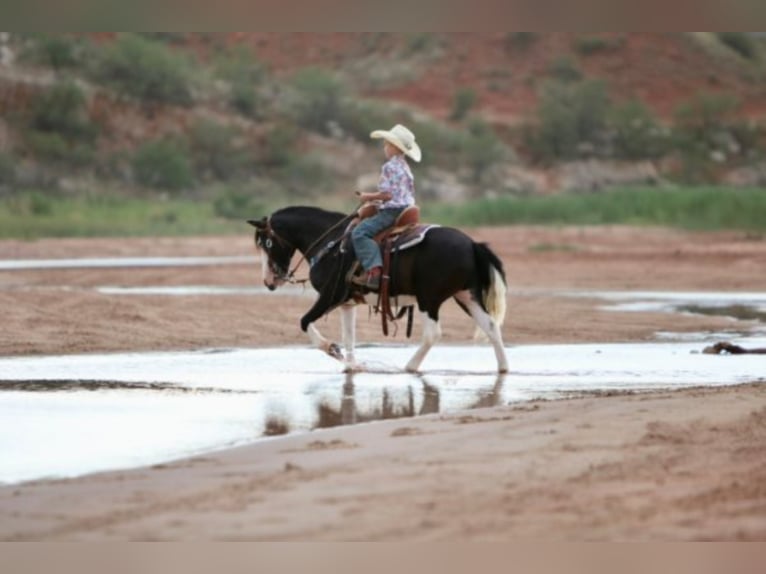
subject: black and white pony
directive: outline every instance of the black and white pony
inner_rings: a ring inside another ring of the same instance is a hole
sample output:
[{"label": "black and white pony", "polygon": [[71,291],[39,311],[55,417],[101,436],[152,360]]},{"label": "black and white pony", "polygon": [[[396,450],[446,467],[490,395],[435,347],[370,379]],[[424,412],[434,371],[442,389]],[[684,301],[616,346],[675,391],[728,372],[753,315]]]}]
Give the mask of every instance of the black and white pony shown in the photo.
[{"label": "black and white pony", "polygon": [[[444,227],[434,227],[427,232],[422,242],[397,254],[395,267],[391,274],[391,297],[398,297],[400,307],[406,297],[418,308],[425,318],[421,345],[406,366],[406,371],[417,372],[428,351],[440,337],[439,309],[446,300],[453,298],[489,338],[495,352],[499,373],[507,372],[508,366],[501,335],[501,328],[505,315],[506,282],[502,263],[486,244],[475,242],[460,230]],[[263,253],[264,284],[272,291],[291,280],[290,261],[297,250],[310,264],[309,280],[320,296],[300,321],[301,329],[308,334],[315,345],[332,357],[344,362],[347,370],[356,369],[354,355],[355,333],[355,300],[345,277],[355,260],[350,241],[347,249],[340,248],[342,236],[351,216],[311,207],[298,206],[281,209],[259,220],[247,220],[255,229],[255,243]],[[339,346],[322,336],[313,324],[336,307],[341,309],[345,358]],[[377,294],[369,294],[368,299],[377,300]]]}]

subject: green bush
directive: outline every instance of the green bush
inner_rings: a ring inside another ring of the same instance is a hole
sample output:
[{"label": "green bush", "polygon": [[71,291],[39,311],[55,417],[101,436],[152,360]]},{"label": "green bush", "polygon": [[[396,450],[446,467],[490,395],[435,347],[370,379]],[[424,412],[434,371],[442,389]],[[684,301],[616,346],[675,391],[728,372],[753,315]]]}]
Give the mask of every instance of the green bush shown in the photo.
[{"label": "green bush", "polygon": [[452,107],[450,117],[452,120],[457,121],[464,119],[475,104],[477,99],[476,93],[472,88],[464,87],[457,90],[453,96]]},{"label": "green bush", "polygon": [[15,165],[16,161],[14,157],[7,153],[0,152],[0,190],[5,186],[12,186],[16,181],[16,169]]},{"label": "green bush", "polygon": [[395,122],[395,114],[388,108],[375,102],[353,99],[344,103],[339,119],[340,125],[344,132],[355,139],[366,144],[371,144],[370,136],[371,132],[384,126],[391,127]]},{"label": "green bush", "polygon": [[54,34],[40,33],[31,35],[21,52],[19,57],[21,61],[52,68],[56,71],[60,71],[79,67],[86,64],[89,44],[84,40],[65,34]]},{"label": "green bush", "polygon": [[191,148],[197,173],[207,180],[228,180],[238,177],[246,170],[248,162],[248,155],[243,142],[241,142],[242,135],[238,129],[209,120],[200,120],[193,125],[190,131]]},{"label": "green bush", "polygon": [[727,94],[718,94],[702,93],[677,107],[674,114],[673,143],[676,150],[680,155],[683,165],[681,176],[682,181],[693,183],[701,183],[709,181],[713,178],[713,162],[726,162],[733,153],[732,147],[736,145],[733,134],[733,129],[736,124],[735,112],[739,104],[734,96]]},{"label": "green bush", "polygon": [[274,167],[278,167],[283,166],[289,162],[294,152],[295,144],[298,138],[298,131],[296,127],[291,124],[285,123],[279,123],[270,129],[266,136],[262,152],[261,163],[267,166]]},{"label": "green bush", "polygon": [[609,125],[614,135],[615,154],[621,158],[634,160],[659,158],[667,152],[668,139],[662,127],[644,104],[635,100],[614,107],[609,111],[608,118]]},{"label": "green bush", "polygon": [[327,170],[318,160],[310,156],[296,154],[291,156],[276,175],[277,182],[283,186],[288,193],[303,197],[310,197],[315,196],[326,189],[329,182]]},{"label": "green bush", "polygon": [[30,152],[39,159],[58,163],[64,166],[77,167],[84,167],[92,163],[95,157],[95,150],[91,142],[80,142],[69,140],[57,133],[53,132],[30,131],[25,134],[25,142]]},{"label": "green bush", "polygon": [[41,132],[59,134],[63,139],[84,141],[91,140],[95,137],[97,131],[95,126],[91,123],[87,113],[86,98],[82,90],[74,83],[70,81],[55,83],[51,88],[35,97],[31,105],[31,115],[28,128]]},{"label": "green bush", "polygon": [[471,169],[474,183],[480,183],[488,170],[503,158],[505,154],[503,145],[489,125],[480,119],[473,119],[469,124],[467,132],[462,141],[462,154]]},{"label": "green bush", "polygon": [[96,80],[118,91],[129,95],[145,102],[189,105],[192,101],[191,84],[192,76],[189,61],[166,46],[134,34],[125,33],[121,35],[117,41],[104,47],[94,73]]},{"label": "green bush", "polygon": [[571,159],[589,154],[583,152],[583,148],[596,149],[605,131],[609,100],[605,84],[597,79],[575,83],[556,81],[548,81],[543,85],[538,108],[538,124],[532,136],[532,146],[537,155],[544,159]]},{"label": "green bush", "polygon": [[415,55],[429,50],[437,45],[437,38],[431,33],[417,33],[410,36],[407,42],[406,50],[405,51],[406,55]]},{"label": "green bush", "polygon": [[345,96],[345,90],[343,85],[334,74],[318,68],[308,68],[300,71],[293,77],[292,83],[297,95],[296,107],[297,119],[303,127],[326,135],[331,133],[331,124],[338,121],[342,114]]},{"label": "green bush", "polygon": [[266,74],[265,69],[252,55],[250,51],[243,47],[226,51],[218,55],[215,64],[217,76],[226,81],[230,87],[229,102],[232,108],[244,115],[250,117],[259,117],[259,109],[263,104],[262,100],[258,95],[258,87],[262,82]]},{"label": "green bush", "polygon": [[136,181],[146,187],[177,191],[191,187],[193,182],[192,167],[187,150],[179,143],[170,139],[164,139],[146,143],[137,150],[133,159],[133,170]]},{"label": "green bush", "polygon": [[35,156],[43,160],[58,162],[75,166],[82,166],[91,162],[95,153],[94,144],[99,129],[88,118],[85,94],[74,82],[65,81],[58,83],[35,97],[31,104],[30,114],[23,132],[26,147]]},{"label": "green bush", "polygon": [[271,183],[262,181],[247,189],[237,188],[225,188],[217,194],[213,201],[213,207],[215,215],[228,219],[242,221],[254,215],[267,212],[266,206],[271,198],[278,196],[278,189]]},{"label": "green bush", "polygon": [[549,63],[547,71],[548,75],[555,80],[563,82],[579,82],[582,78],[582,73],[573,59],[567,56],[562,56]]},{"label": "green bush", "polygon": [[506,51],[510,52],[527,50],[529,48],[538,40],[539,34],[535,32],[508,32],[505,37],[504,44]]},{"label": "green bush", "polygon": [[756,43],[746,32],[719,32],[717,35],[718,39],[725,45],[737,53],[745,59],[752,60],[756,58],[758,52]]},{"label": "green bush", "polygon": [[584,56],[588,56],[600,53],[611,52],[621,48],[624,43],[623,37],[612,38],[600,36],[584,36],[577,38],[574,44],[574,49],[580,54]]}]

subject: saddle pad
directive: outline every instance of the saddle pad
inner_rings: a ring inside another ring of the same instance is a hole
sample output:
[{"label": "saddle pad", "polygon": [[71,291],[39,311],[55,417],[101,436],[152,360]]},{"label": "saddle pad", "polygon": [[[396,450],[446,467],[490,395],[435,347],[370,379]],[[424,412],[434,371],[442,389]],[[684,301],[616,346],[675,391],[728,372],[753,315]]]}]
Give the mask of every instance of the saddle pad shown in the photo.
[{"label": "saddle pad", "polygon": [[416,245],[423,241],[428,231],[432,229],[440,226],[436,224],[419,224],[412,226],[408,226],[401,229],[394,229],[389,236],[393,239],[392,246],[392,250],[401,251],[407,249]]}]

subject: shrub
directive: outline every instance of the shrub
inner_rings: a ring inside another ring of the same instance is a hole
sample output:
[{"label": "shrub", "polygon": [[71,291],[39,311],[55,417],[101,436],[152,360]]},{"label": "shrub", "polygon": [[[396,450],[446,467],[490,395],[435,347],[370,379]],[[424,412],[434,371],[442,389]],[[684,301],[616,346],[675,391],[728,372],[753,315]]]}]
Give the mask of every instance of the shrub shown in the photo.
[{"label": "shrub", "polygon": [[452,120],[459,121],[464,119],[476,102],[476,94],[474,90],[470,88],[465,87],[457,90],[453,96],[452,109],[450,117]]},{"label": "shrub", "polygon": [[564,56],[556,59],[549,63],[547,71],[548,75],[554,79],[563,82],[579,82],[582,78],[582,74],[572,58]]},{"label": "shrub", "polygon": [[6,153],[0,152],[0,190],[5,186],[12,186],[16,180],[16,174],[15,159],[10,154]]},{"label": "shrub", "polygon": [[55,83],[51,88],[37,96],[32,102],[29,128],[36,131],[51,133],[55,133],[68,140],[92,140],[96,134],[96,129],[87,116],[86,101],[84,93],[77,85],[70,81]]},{"label": "shrub", "polygon": [[674,114],[674,134],[679,150],[685,153],[705,153],[715,148],[722,132],[728,128],[733,122],[733,115],[739,104],[736,98],[729,94],[718,94],[702,93],[677,107]]},{"label": "shrub", "polygon": [[298,137],[297,129],[291,124],[281,123],[276,125],[267,133],[261,161],[268,166],[282,166],[288,163],[293,153],[294,147]]},{"label": "shrub", "polygon": [[751,60],[755,59],[757,55],[757,47],[755,41],[746,32],[720,32],[716,35],[722,43],[746,59]]},{"label": "shrub", "polygon": [[74,167],[83,167],[93,162],[95,151],[93,145],[88,142],[79,142],[68,140],[57,133],[53,132],[30,131],[25,134],[25,142],[28,148],[33,155],[45,161],[51,161]]},{"label": "shrub", "polygon": [[279,195],[279,189],[271,182],[259,180],[247,189],[226,187],[216,195],[213,201],[214,214],[224,218],[241,221],[256,214],[265,213],[267,204],[270,199]]},{"label": "shrub", "polygon": [[667,146],[667,139],[663,129],[645,105],[635,100],[615,107],[608,114],[609,125],[614,135],[615,152],[618,157],[635,160],[661,157],[665,153]]},{"label": "shrub", "polygon": [[735,124],[734,113],[738,106],[738,99],[728,94],[716,94],[702,93],[676,108],[674,116],[673,136],[675,148],[680,154],[683,164],[682,180],[690,182],[700,182],[709,181],[712,176],[712,161],[727,161],[729,155],[735,151],[730,148],[737,145],[731,130]]},{"label": "shrub", "polygon": [[340,125],[344,132],[355,139],[366,144],[371,144],[370,134],[373,130],[382,128],[380,126],[389,126],[395,124],[395,114],[388,108],[373,102],[358,100],[351,100],[344,103],[339,120]]},{"label": "shrub", "polygon": [[427,51],[436,45],[436,39],[434,35],[430,33],[418,33],[410,36],[407,42],[406,51],[405,51],[407,55],[413,55]]},{"label": "shrub", "polygon": [[504,44],[506,51],[511,52],[525,50],[532,46],[538,39],[539,35],[535,32],[508,32],[505,37]]},{"label": "shrub", "polygon": [[303,197],[314,196],[325,189],[328,183],[328,175],[324,166],[316,159],[310,156],[300,155],[291,155],[288,160],[281,168],[277,174],[277,181],[285,188],[288,193]]},{"label": "shrub", "polygon": [[20,54],[20,60],[43,66],[53,68],[56,72],[81,66],[85,61],[87,46],[84,40],[63,34],[41,34],[32,35]]},{"label": "shrub", "polygon": [[602,81],[591,80],[577,83],[547,81],[542,88],[538,110],[538,126],[532,136],[532,145],[537,154],[545,159],[570,159],[583,155],[582,146],[595,147],[605,129],[609,102],[605,85]]},{"label": "shrub", "polygon": [[464,157],[471,168],[474,182],[480,183],[484,175],[489,169],[503,158],[504,154],[503,146],[490,126],[485,122],[479,119],[473,119],[469,124],[467,133],[464,137],[461,146]]},{"label": "shrub", "polygon": [[24,134],[25,144],[32,154],[42,159],[80,166],[92,161],[94,153],[94,143],[98,130],[91,122],[87,114],[85,95],[79,87],[71,81],[56,83],[48,90],[40,94],[32,101],[30,114]]},{"label": "shrub", "polygon": [[216,61],[216,74],[222,79],[229,83],[230,89],[229,102],[233,109],[246,116],[257,117],[259,109],[262,103],[257,94],[258,85],[262,82],[265,75],[265,69],[252,55],[250,51],[244,48],[233,49],[220,54]]},{"label": "shrub", "polygon": [[245,170],[248,159],[246,151],[243,147],[237,144],[237,139],[242,137],[238,129],[209,120],[196,121],[190,131],[191,146],[196,170],[205,179],[229,180],[238,176]]},{"label": "shrub", "polygon": [[332,73],[316,68],[308,68],[298,72],[293,78],[292,84],[297,93],[296,111],[298,120],[303,127],[326,135],[330,134],[332,122],[337,122],[342,113],[343,101],[345,96],[343,84]]},{"label": "shrub", "polygon": [[136,181],[146,187],[157,188],[175,191],[190,187],[193,181],[191,164],[186,149],[176,141],[168,139],[147,142],[137,150],[133,159],[133,168]]},{"label": "shrub", "polygon": [[105,47],[96,68],[95,79],[120,92],[125,93],[145,102],[187,105],[191,103],[191,74],[188,60],[164,45],[133,34],[122,34],[116,42]]},{"label": "shrub", "polygon": [[624,41],[623,37],[612,38],[597,36],[586,36],[577,38],[574,44],[574,49],[580,54],[584,56],[589,56],[599,53],[610,52],[618,49],[623,45]]}]

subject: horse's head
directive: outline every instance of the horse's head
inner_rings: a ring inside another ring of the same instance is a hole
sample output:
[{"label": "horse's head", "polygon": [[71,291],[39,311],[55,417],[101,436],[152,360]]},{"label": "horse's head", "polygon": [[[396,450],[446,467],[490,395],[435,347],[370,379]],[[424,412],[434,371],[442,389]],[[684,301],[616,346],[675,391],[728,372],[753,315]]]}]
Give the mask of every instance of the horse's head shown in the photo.
[{"label": "horse's head", "polygon": [[264,284],[271,292],[290,280],[289,265],[296,248],[274,231],[270,218],[264,217],[259,220],[247,220],[255,229],[255,245],[264,255],[262,259]]}]

